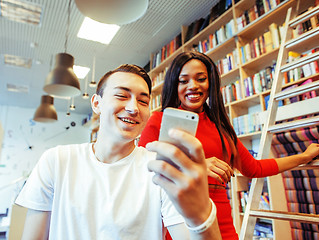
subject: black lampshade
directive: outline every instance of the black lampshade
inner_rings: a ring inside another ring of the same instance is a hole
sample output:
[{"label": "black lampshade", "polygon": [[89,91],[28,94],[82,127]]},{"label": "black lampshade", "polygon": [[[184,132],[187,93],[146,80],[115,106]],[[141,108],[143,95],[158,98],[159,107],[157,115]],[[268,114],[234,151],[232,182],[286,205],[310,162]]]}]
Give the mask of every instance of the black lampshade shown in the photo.
[{"label": "black lampshade", "polygon": [[44,87],[44,91],[51,95],[65,97],[71,97],[79,95],[81,93],[80,88],[80,84],[78,79],[73,70],[74,60],[73,56],[69,54],[65,53],[60,53],[56,55],[56,62],[55,67],[48,75],[46,79]]},{"label": "black lampshade", "polygon": [[41,103],[40,105],[35,112],[33,120],[39,122],[49,123],[50,122],[56,122],[58,118],[57,117],[57,113],[53,104],[54,102],[54,98],[50,96],[46,95],[43,95],[41,98]]}]

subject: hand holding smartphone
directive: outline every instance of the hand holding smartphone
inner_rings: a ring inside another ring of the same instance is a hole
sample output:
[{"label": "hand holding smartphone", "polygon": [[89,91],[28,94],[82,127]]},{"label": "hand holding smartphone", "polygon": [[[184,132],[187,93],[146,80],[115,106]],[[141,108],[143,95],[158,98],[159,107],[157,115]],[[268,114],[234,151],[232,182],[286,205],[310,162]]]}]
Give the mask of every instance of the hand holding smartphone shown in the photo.
[{"label": "hand holding smartphone", "polygon": [[[163,114],[161,126],[159,137],[159,141],[167,142],[175,145],[180,148],[185,152],[185,149],[184,149],[180,146],[172,139],[168,136],[168,131],[173,128],[185,131],[189,133],[194,136],[195,136],[199,119],[199,117],[196,113],[184,110],[173,108],[165,108]],[[171,161],[171,160],[157,153],[157,155],[156,159],[163,160],[167,161],[169,163],[177,168],[179,167]]]}]

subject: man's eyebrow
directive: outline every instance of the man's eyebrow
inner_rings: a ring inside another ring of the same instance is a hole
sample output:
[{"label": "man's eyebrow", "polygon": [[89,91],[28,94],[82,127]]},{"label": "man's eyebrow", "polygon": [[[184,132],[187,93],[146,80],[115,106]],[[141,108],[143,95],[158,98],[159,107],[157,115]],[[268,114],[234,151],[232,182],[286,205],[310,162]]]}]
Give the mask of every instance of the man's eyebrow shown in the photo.
[{"label": "man's eyebrow", "polygon": [[[127,92],[132,92],[130,88],[118,86],[119,87],[115,87],[114,89],[118,89],[123,90]],[[146,92],[141,92],[141,94],[139,95],[145,96],[149,98],[151,96]]]}]

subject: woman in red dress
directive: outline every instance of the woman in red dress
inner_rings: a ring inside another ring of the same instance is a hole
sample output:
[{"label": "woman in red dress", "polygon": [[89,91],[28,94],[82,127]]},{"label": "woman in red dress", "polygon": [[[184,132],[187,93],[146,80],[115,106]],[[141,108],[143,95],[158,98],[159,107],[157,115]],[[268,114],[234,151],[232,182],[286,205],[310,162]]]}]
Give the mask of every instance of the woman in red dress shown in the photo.
[{"label": "woman in red dress", "polygon": [[[226,190],[226,184],[234,174],[233,168],[237,169],[244,175],[251,178],[270,176],[310,161],[319,154],[319,144],[311,144],[304,153],[297,155],[282,158],[257,160],[253,158],[249,152],[237,137],[230,122],[225,109],[220,90],[220,79],[217,67],[209,57],[204,54],[196,52],[183,52],[174,59],[166,74],[162,94],[162,111],[167,107],[173,107],[188,110],[199,114],[199,122],[196,136],[202,144],[205,152],[210,196],[216,205],[217,209],[217,217],[221,233],[224,240],[231,240],[238,239],[238,236],[233,225],[230,202],[227,197]],[[154,112],[150,118],[146,126],[141,135],[139,142],[139,146],[144,146],[149,142],[158,140],[159,133],[163,112]]]}]

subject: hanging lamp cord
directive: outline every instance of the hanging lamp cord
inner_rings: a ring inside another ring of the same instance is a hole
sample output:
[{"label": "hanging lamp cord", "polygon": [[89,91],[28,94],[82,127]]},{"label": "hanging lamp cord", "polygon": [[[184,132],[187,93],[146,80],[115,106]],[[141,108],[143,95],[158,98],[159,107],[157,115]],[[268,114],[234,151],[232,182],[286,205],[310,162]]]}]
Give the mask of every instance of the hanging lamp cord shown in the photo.
[{"label": "hanging lamp cord", "polygon": [[64,45],[65,49],[65,54],[67,51],[67,46],[69,34],[70,21],[71,7],[71,1],[73,0],[69,0],[68,9],[67,25],[66,33],[65,38],[66,38],[65,41],[65,47]]}]

